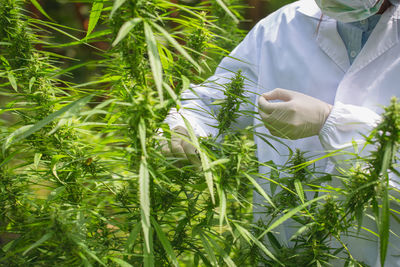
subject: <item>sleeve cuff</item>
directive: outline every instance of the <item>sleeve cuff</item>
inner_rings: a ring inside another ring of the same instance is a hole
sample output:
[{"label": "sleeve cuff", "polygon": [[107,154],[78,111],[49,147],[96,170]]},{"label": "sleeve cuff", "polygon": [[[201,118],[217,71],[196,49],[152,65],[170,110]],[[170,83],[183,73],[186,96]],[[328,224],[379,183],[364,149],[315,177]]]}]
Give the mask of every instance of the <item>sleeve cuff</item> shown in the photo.
[{"label": "sleeve cuff", "polygon": [[351,146],[354,141],[358,144],[364,143],[363,134],[366,134],[378,125],[381,118],[378,114],[368,108],[336,102],[331,112],[320,132],[319,136],[322,146],[327,150],[332,150],[343,149]]}]

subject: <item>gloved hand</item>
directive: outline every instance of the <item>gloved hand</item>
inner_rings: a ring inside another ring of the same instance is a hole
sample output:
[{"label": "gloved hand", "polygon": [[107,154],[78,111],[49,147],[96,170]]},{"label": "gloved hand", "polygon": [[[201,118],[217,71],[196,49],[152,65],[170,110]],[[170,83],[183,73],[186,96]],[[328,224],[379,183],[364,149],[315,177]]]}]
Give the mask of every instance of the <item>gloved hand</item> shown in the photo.
[{"label": "gloved hand", "polygon": [[[258,100],[259,109],[259,113],[265,125],[269,130],[272,135],[288,139],[298,139],[316,135],[318,135],[332,109],[332,105],[307,95],[294,91],[277,88],[260,96]],[[281,100],[284,102],[268,102],[272,100]]]},{"label": "gloved hand", "polygon": [[187,131],[184,127],[179,126],[172,129],[172,131],[170,143],[166,141],[162,143],[162,153],[167,156],[175,157],[181,159],[177,163],[178,166],[181,167],[188,164],[191,164],[199,168],[201,167],[201,162],[195,147],[191,144],[185,141],[181,136],[185,136],[189,140],[189,135]]}]

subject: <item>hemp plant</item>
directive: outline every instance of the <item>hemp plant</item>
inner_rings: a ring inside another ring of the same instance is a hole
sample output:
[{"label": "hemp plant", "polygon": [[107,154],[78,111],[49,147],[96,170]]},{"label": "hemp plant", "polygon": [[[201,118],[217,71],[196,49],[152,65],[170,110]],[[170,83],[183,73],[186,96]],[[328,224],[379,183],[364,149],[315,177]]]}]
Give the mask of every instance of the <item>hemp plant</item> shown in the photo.
[{"label": "hemp plant", "polygon": [[[127,255],[122,258],[111,257],[113,261],[122,261],[135,265],[142,263],[146,266],[163,265],[178,265],[179,258],[183,261],[201,261],[207,265],[216,263],[221,260],[232,263],[230,257],[220,246],[217,240],[213,220],[214,207],[213,182],[213,172],[206,171],[198,173],[190,166],[179,169],[173,165],[175,159],[165,158],[160,152],[159,141],[165,139],[157,132],[162,129],[165,135],[173,135],[163,122],[170,108],[175,106],[179,108],[180,102],[178,95],[189,87],[189,79],[195,79],[207,63],[201,60],[203,51],[208,47],[207,40],[210,33],[207,27],[211,24],[205,16],[208,6],[202,5],[193,9],[166,1],[120,1],[112,4],[110,16],[103,17],[112,30],[111,42],[112,48],[105,56],[105,77],[112,77],[110,90],[107,94],[109,105],[105,122],[112,120],[111,127],[105,128],[103,138],[120,140],[116,145],[110,144],[107,149],[113,146],[113,157],[117,158],[121,165],[125,165],[125,171],[116,177],[113,191],[117,193],[109,215],[119,222],[115,229],[122,243],[126,239],[127,245],[124,250]],[[189,22],[164,16],[172,9],[176,9],[185,14]],[[184,45],[179,42],[182,29],[189,33],[190,40]],[[203,164],[210,164],[210,157],[201,150]],[[211,246],[217,248],[217,254],[209,250]],[[196,142],[197,138],[190,137],[190,142]],[[174,23],[171,28],[169,21]]]},{"label": "hemp plant", "polygon": [[[78,38],[82,31],[57,22],[46,8],[48,3],[29,0],[44,19],[34,18],[25,8],[29,1],[15,0],[0,0],[0,93],[1,97],[0,122],[0,265],[16,266],[253,266],[264,263],[268,266],[325,265],[332,259],[343,258],[350,263],[359,264],[349,254],[344,243],[341,248],[331,248],[329,241],[333,239],[341,242],[341,235],[362,224],[362,213],[372,208],[378,224],[382,262],[387,250],[389,226],[390,203],[399,200],[389,194],[392,190],[389,177],[397,175],[398,123],[398,105],[394,102],[388,107],[381,123],[368,140],[373,151],[368,157],[357,157],[349,161],[353,167],[339,175],[320,173],[312,164],[319,159],[307,159],[307,152],[291,152],[286,165],[257,161],[254,135],[261,136],[255,126],[241,129],[238,122],[244,116],[254,120],[254,114],[241,108],[252,105],[244,88],[248,82],[240,71],[232,74],[229,82],[217,87],[224,91],[221,99],[216,99],[210,108],[216,112],[210,114],[218,123],[216,136],[197,137],[186,118],[189,136],[183,136],[170,130],[164,121],[171,108],[181,110],[182,93],[192,88],[191,83],[200,83],[212,73],[218,63],[244,36],[238,25],[243,8],[239,0],[198,1],[192,2],[157,0],[107,0],[71,1],[90,8],[86,35]],[[202,167],[182,163],[178,157],[162,155],[161,148],[172,137],[180,137],[197,149]],[[57,53],[71,46],[88,47],[96,52],[96,58],[64,69],[60,67],[67,61],[71,65],[76,60]],[[275,233],[278,227],[290,221],[301,227],[289,240],[294,246],[280,244]],[[263,221],[253,222],[252,197],[255,192],[265,199]],[[72,39],[71,43],[54,43],[52,36],[57,33]],[[78,83],[71,82],[76,71],[87,73],[87,79]],[[271,192],[266,192],[256,179],[271,182]],[[335,188],[329,184],[335,178],[343,182],[343,188]],[[262,140],[271,145],[272,136],[262,135]],[[271,173],[260,173],[259,167],[270,167]],[[95,47],[100,39],[104,47]]]},{"label": "hemp plant", "polygon": [[[276,258],[287,266],[296,266],[300,264],[306,266],[321,266],[329,264],[329,260],[340,259],[347,265],[362,266],[368,265],[353,258],[346,245],[342,240],[342,235],[351,235],[354,230],[359,233],[363,226],[363,219],[366,212],[372,211],[378,230],[381,266],[384,266],[388,246],[390,230],[390,216],[397,217],[396,213],[391,209],[391,203],[399,200],[389,193],[399,191],[392,187],[391,180],[400,175],[397,169],[399,136],[399,104],[394,97],[389,106],[385,108],[381,121],[375,129],[366,137],[363,154],[351,153],[349,158],[345,162],[346,170],[341,169],[341,174],[335,175],[320,173],[310,168],[315,160],[307,161],[303,152],[297,151],[289,161],[288,166],[274,167],[275,175],[270,177],[278,183],[272,191],[272,199],[276,207],[267,206],[265,216],[268,220],[259,221],[256,232],[259,237],[264,237],[267,246],[272,249]],[[272,231],[283,224],[287,227],[294,224],[298,230],[290,238],[290,245],[286,246],[280,243]],[[279,266],[276,260],[270,258],[258,250],[257,258],[259,262],[263,262],[268,266]],[[336,179],[342,183],[342,188],[333,187],[330,183]],[[342,247],[332,247],[331,239],[336,240]],[[365,229],[370,232],[374,229]]]},{"label": "hemp plant", "polygon": [[[87,231],[81,227],[82,220],[76,220],[85,213],[83,200],[94,185],[87,182],[90,177],[96,176],[95,163],[88,163],[89,156],[83,151],[89,147],[82,139],[78,140],[74,117],[79,109],[89,101],[91,97],[75,90],[56,76],[62,71],[55,65],[62,57],[54,53],[37,49],[37,45],[46,45],[39,33],[45,27],[59,30],[59,25],[52,22],[46,22],[30,17],[24,9],[24,1],[14,0],[1,0],[0,5],[1,37],[1,67],[2,95],[8,98],[9,102],[4,110],[12,120],[1,126],[7,128],[7,135],[3,134],[1,160],[2,177],[1,186],[2,196],[5,200],[1,210],[1,237],[13,234],[13,239],[2,249],[0,257],[3,264],[12,265],[43,264],[50,261],[56,263],[63,259],[71,264],[88,258],[90,245],[83,242]],[[49,17],[36,1],[32,1],[45,15]],[[40,245],[42,250],[35,250]],[[41,196],[36,195],[40,192]]]},{"label": "hemp plant", "polygon": [[[346,205],[351,214],[358,222],[358,226],[361,227],[363,214],[368,206],[372,207],[379,234],[380,260],[382,267],[385,262],[389,240],[390,224],[390,216],[397,216],[390,209],[391,196],[389,191],[396,192],[390,182],[391,179],[395,180],[400,174],[397,167],[400,137],[400,106],[397,99],[393,96],[389,106],[385,107],[381,122],[378,125],[366,139],[372,148],[369,156],[363,158],[360,164],[355,164],[349,175],[349,179],[344,182],[348,189]],[[395,198],[391,202],[396,202],[399,200]]]}]

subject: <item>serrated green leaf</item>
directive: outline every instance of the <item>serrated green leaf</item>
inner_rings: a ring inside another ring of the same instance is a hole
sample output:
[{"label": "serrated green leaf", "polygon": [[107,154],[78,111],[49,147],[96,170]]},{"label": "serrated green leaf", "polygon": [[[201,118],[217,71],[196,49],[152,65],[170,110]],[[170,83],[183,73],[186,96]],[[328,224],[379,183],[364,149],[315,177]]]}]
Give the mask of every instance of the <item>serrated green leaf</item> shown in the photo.
[{"label": "serrated green leaf", "polygon": [[215,204],[214,190],[214,186],[213,175],[211,171],[210,162],[208,157],[200,147],[199,141],[198,140],[194,132],[193,128],[189,122],[186,118],[182,116],[191,141],[193,145],[197,150],[200,156],[203,171],[208,188],[210,192],[211,199],[213,204]]},{"label": "serrated green leaf", "polygon": [[0,164],[0,168],[9,162],[15,155],[19,153],[18,149],[17,151],[15,151],[9,155],[5,158],[3,160]]},{"label": "serrated green leaf", "polygon": [[246,173],[243,174],[247,177],[247,178],[253,185],[259,194],[263,196],[268,202],[272,207],[276,208],[276,207],[272,200],[260,185],[255,180],[255,179]]},{"label": "serrated green leaf", "polygon": [[129,32],[137,25],[143,20],[140,18],[134,18],[124,23],[119,30],[119,31],[116,38],[112,44],[113,47],[117,45],[120,41],[124,39]]},{"label": "serrated green leaf", "polygon": [[113,261],[118,264],[120,265],[118,266],[125,267],[134,267],[131,264],[119,258],[112,257],[108,258]]},{"label": "serrated green leaf", "polygon": [[140,142],[141,144],[141,148],[145,157],[147,157],[146,142],[146,128],[145,123],[142,117],[139,122],[138,129]]},{"label": "serrated green leaf", "polygon": [[53,232],[49,232],[44,235],[38,240],[24,251],[22,255],[25,256],[28,252],[44,243],[45,242],[52,237],[54,233]]},{"label": "serrated green leaf", "polygon": [[12,143],[16,142],[15,140],[16,138],[24,133],[33,127],[33,125],[25,125],[23,126],[22,126],[16,130],[8,136],[7,137],[4,142],[2,146],[2,152],[4,156],[7,149]]},{"label": "serrated green leaf", "polygon": [[267,256],[274,260],[279,264],[282,266],[284,266],[263,244],[262,242],[261,242],[246,229],[236,223],[234,223],[237,229],[244,238],[251,244],[250,240],[251,241],[257,245]]},{"label": "serrated green leaf", "polygon": [[238,19],[226,5],[223,0],[216,0],[216,1],[227,14],[233,19],[235,23],[238,23],[239,21]]},{"label": "serrated green leaf", "polygon": [[148,52],[150,64],[155,84],[156,85],[160,100],[161,103],[163,103],[163,93],[162,89],[163,77],[163,73],[161,61],[159,56],[158,51],[156,40],[153,32],[150,25],[146,22],[144,22],[144,29]]},{"label": "serrated green leaf", "polygon": [[60,186],[56,188],[57,189],[52,190],[52,192],[48,195],[47,202],[49,202],[49,203],[60,196],[61,195],[65,192],[65,186]]},{"label": "serrated green leaf", "polygon": [[182,75],[181,77],[182,81],[182,91],[187,91],[185,90],[189,89],[190,85],[190,81],[187,77]]},{"label": "serrated green leaf", "polygon": [[120,7],[127,1],[125,0],[115,0],[113,5],[112,10],[110,14],[110,20],[114,14],[118,9]]},{"label": "serrated green leaf", "polygon": [[18,92],[17,84],[14,74],[13,75],[12,71],[10,71],[6,74],[8,74],[8,79],[13,89],[17,92]]},{"label": "serrated green leaf", "polygon": [[83,262],[83,266],[86,267],[93,267],[93,266],[87,258],[83,253],[79,251],[78,254],[81,258],[81,259]]},{"label": "serrated green leaf", "polygon": [[42,156],[42,154],[40,153],[35,153],[34,158],[34,166],[36,170],[37,170],[40,160]]},{"label": "serrated green leaf", "polygon": [[225,192],[224,192],[219,184],[217,184],[217,190],[220,202],[219,205],[220,203],[219,212],[220,210],[219,219],[219,225],[221,229],[223,224],[223,223],[226,213],[226,197]]},{"label": "serrated green leaf", "polygon": [[306,202],[305,201],[304,195],[304,191],[302,186],[302,182],[301,184],[300,180],[296,179],[294,182],[295,187],[297,195],[298,195],[302,203]]},{"label": "serrated green leaf", "polygon": [[36,77],[31,77],[30,81],[29,79],[28,93],[31,93],[32,92],[32,88],[34,84],[36,81]]},{"label": "serrated green leaf", "polygon": [[355,140],[352,140],[352,144],[354,152],[357,154],[359,153],[358,144]]},{"label": "serrated green leaf", "polygon": [[3,64],[7,71],[8,70],[10,69],[10,65],[8,61],[4,56],[0,55],[0,60],[1,60]]},{"label": "serrated green leaf", "polygon": [[177,105],[178,106],[180,106],[181,105],[180,100],[179,98],[173,90],[168,84],[164,82],[163,85],[166,90],[170,96],[174,101]]},{"label": "serrated green leaf", "polygon": [[174,46],[176,50],[180,53],[189,61],[199,70],[197,71],[202,71],[202,69],[198,63],[194,60],[182,46],[162,27],[157,24],[153,22],[150,22],[154,28],[158,31]]},{"label": "serrated green leaf", "polygon": [[274,249],[279,252],[282,248],[281,244],[279,242],[273,234],[274,233],[269,232],[268,234],[267,232],[267,236],[269,241]]},{"label": "serrated green leaf", "polygon": [[[39,20],[35,20],[35,23],[49,28],[54,30],[62,34],[67,36],[76,41],[81,41],[80,39],[68,33],[69,32],[64,31],[59,28],[61,25],[53,23],[43,21]],[[55,25],[57,26],[54,26]]]},{"label": "serrated green leaf", "polygon": [[[150,247],[148,249],[146,248],[144,249],[143,258],[143,266],[146,267],[151,267],[155,266],[154,260],[154,256],[153,239],[153,228],[150,228],[149,231],[149,243]],[[144,245],[146,245],[145,243]]]},{"label": "serrated green leaf", "polygon": [[31,2],[45,17],[52,21],[54,21],[45,11],[41,6],[36,0],[31,0]]},{"label": "serrated green leaf", "polygon": [[86,36],[86,37],[90,35],[90,34],[94,29],[98,22],[99,18],[100,18],[103,7],[103,0],[94,0],[94,2],[91,9],[90,14],[87,33]]},{"label": "serrated green leaf", "polygon": [[107,266],[97,257],[97,255],[90,250],[85,244],[79,241],[80,242],[76,242],[86,254],[92,258],[96,261],[103,266]]},{"label": "serrated green leaf", "polygon": [[386,177],[387,171],[390,166],[391,162],[392,154],[392,147],[391,142],[388,142],[384,148],[384,153],[382,162],[381,171],[382,176]]},{"label": "serrated green leaf", "polygon": [[14,243],[17,243],[18,241],[18,239],[14,239],[16,240],[12,240],[7,243],[4,245],[2,245],[2,251],[7,252],[13,247]]},{"label": "serrated green leaf", "polygon": [[166,48],[161,44],[158,45],[158,50],[161,62],[163,69],[169,69],[170,67],[170,63],[173,63],[173,59],[171,62],[166,53],[167,50],[170,53],[168,49]]},{"label": "serrated green leaf", "polygon": [[357,220],[357,231],[360,232],[362,226],[364,215],[364,207],[362,206],[358,206],[355,210],[354,212],[356,220]]},{"label": "serrated green leaf", "polygon": [[389,208],[390,210],[388,191],[388,189],[386,185],[383,193],[382,206],[382,211],[380,221],[379,233],[380,243],[380,260],[381,266],[384,266],[387,254],[387,252],[389,240],[390,220],[389,222],[390,213]]},{"label": "serrated green leaf", "polygon": [[145,242],[146,252],[150,254],[150,226],[151,228],[150,221],[150,189],[149,172],[147,163],[146,158],[143,157],[140,163],[139,176],[139,187],[140,203],[141,217],[141,221]]},{"label": "serrated green leaf", "polygon": [[70,104],[51,114],[42,120],[33,125],[27,125],[23,126],[15,131],[9,136],[7,138],[2,147],[3,155],[5,152],[11,144],[21,141],[42,128],[62,115],[66,112],[72,109],[78,109],[85,105],[89,102],[93,95],[89,95],[73,102]]},{"label": "serrated green leaf", "polygon": [[266,230],[261,234],[259,238],[260,238],[277,227],[290,218],[298,212],[315,202],[323,199],[329,196],[330,195],[324,195],[317,198],[315,198],[309,201],[304,203],[301,205],[294,208],[275,221],[269,226],[267,230]]},{"label": "serrated green leaf", "polygon": [[208,239],[213,246],[217,251],[219,255],[221,255],[223,259],[227,265],[229,267],[236,267],[236,265],[231,258],[217,242],[212,238],[208,237]]},{"label": "serrated green leaf", "polygon": [[230,159],[226,158],[222,158],[211,162],[210,165],[211,168],[216,167],[214,166],[221,165],[223,167],[224,164],[230,162]]},{"label": "serrated green leaf", "polygon": [[300,235],[312,226],[316,224],[315,222],[311,222],[311,223],[305,225],[301,227],[291,236],[289,240],[294,240]]},{"label": "serrated green leaf", "polygon": [[205,251],[208,256],[208,258],[211,262],[212,266],[218,266],[218,262],[216,258],[216,256],[211,246],[208,241],[201,232],[199,235],[203,245]]},{"label": "serrated green leaf", "polygon": [[165,251],[172,262],[173,265],[177,267],[179,266],[176,256],[174,252],[171,244],[167,237],[164,233],[159,225],[153,217],[150,217],[152,225],[153,225],[159,239]]}]

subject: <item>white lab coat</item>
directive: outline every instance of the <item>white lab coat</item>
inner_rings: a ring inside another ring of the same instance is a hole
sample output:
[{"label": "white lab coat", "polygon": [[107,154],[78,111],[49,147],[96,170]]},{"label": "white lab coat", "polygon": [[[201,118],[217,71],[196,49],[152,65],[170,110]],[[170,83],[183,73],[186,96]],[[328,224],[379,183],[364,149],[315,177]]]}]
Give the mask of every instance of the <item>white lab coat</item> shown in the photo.
[{"label": "white lab coat", "polygon": [[[199,86],[192,86],[193,90],[184,92],[182,97],[190,100],[183,101],[184,109],[178,112],[188,118],[196,133],[202,136],[218,132],[211,126],[216,124],[215,118],[209,115],[214,113],[215,106],[209,104],[214,100],[223,98],[222,86],[216,85],[228,82],[233,73],[240,68],[247,79],[245,88],[254,105],[242,105],[241,110],[257,111],[257,101],[258,95],[276,88],[295,90],[322,100],[333,105],[332,111],[321,131],[320,135],[297,140],[283,140],[293,149],[298,148],[304,151],[309,151],[308,156],[321,156],[327,150],[333,150],[346,147],[353,140],[362,140],[360,133],[365,133],[375,126],[384,105],[388,105],[392,96],[400,97],[400,7],[393,6],[386,10],[360,53],[351,66],[345,46],[337,31],[336,21],[326,16],[321,17],[321,11],[313,0],[301,0],[280,9],[259,22],[239,45],[232,51],[231,56],[224,59],[214,75],[205,83]],[[379,246],[376,237],[362,230],[361,235],[367,236],[371,241],[354,238],[344,238],[353,257],[372,266],[379,266]],[[277,164],[284,164],[287,159],[288,151],[285,146],[277,142],[271,141],[278,152],[258,138],[254,138],[257,145],[257,156],[261,162],[272,160]],[[387,266],[400,266],[400,244],[400,240],[392,235],[387,260]],[[166,120],[172,128],[184,124],[179,115],[173,110]],[[333,172],[334,164],[329,160],[320,160],[315,164],[319,170]],[[243,116],[239,121],[238,126],[243,127],[260,123],[260,119]],[[286,242],[296,229],[279,228],[281,242]],[[254,215],[256,220],[266,215],[258,213],[263,210],[255,204]],[[367,217],[364,221],[366,226],[376,231],[375,223]],[[399,234],[400,226],[392,219],[390,228]],[[255,192],[254,203],[263,203],[263,198]],[[263,180],[258,181],[269,192],[269,185]],[[258,127],[257,131],[267,133],[266,127]],[[260,173],[268,173],[267,168],[261,168]],[[392,185],[396,186],[395,181],[391,181]]]}]

